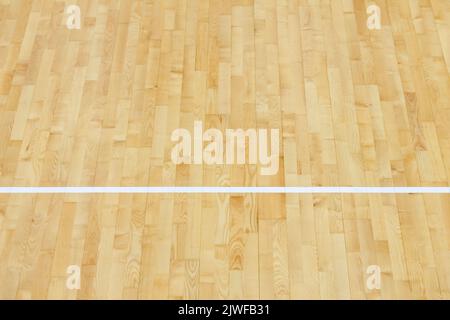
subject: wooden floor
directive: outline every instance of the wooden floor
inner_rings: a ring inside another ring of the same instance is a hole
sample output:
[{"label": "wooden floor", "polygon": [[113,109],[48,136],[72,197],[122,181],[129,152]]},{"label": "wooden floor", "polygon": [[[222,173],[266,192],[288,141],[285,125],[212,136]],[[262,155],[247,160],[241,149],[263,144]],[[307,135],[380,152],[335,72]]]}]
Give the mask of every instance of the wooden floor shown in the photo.
[{"label": "wooden floor", "polygon": [[[374,0],[381,8],[382,30],[367,30],[367,0],[84,0],[62,1],[38,0],[0,0],[0,186],[450,186],[450,0]],[[435,194],[259,195],[192,195],[176,194],[154,195],[30,195],[4,194],[0,196],[0,297],[8,299],[122,299],[244,299],[450,299],[450,195]],[[171,160],[171,132],[177,128],[191,128],[197,119],[210,128],[280,128],[283,137],[278,175],[260,176],[255,165],[174,165]],[[64,8],[72,3],[81,6],[82,30],[67,30]],[[67,267],[71,265],[81,266],[81,289],[66,289]],[[380,289],[368,290],[366,269],[377,264],[382,272]]]}]

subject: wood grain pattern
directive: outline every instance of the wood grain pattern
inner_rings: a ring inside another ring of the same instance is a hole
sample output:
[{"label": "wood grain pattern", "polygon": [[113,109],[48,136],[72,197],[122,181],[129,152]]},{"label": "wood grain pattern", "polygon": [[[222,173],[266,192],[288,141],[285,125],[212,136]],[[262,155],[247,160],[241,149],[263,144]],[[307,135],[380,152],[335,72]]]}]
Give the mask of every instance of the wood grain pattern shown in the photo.
[{"label": "wood grain pattern", "polygon": [[[92,1],[0,0],[0,186],[450,186],[450,2],[441,0],[163,0],[96,0]],[[450,195],[358,195],[268,195],[129,195],[8,195],[0,195],[0,299],[450,299]],[[280,168],[275,176],[260,176],[257,165],[174,165],[171,160],[171,132],[178,127],[192,130],[195,120],[203,121],[204,128],[279,128],[281,133]],[[82,16],[81,30],[67,30],[65,6],[79,4]],[[382,30],[368,30],[366,7],[373,2],[381,8]],[[378,264],[383,272],[380,290],[366,288],[367,267]],[[81,266],[81,290],[66,289],[67,266]]]}]

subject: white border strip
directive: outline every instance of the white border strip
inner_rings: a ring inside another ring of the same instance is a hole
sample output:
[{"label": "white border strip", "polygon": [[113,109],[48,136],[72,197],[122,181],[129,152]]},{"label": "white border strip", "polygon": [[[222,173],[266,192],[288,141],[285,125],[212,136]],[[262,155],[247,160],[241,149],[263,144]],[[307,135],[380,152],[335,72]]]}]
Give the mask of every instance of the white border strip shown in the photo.
[{"label": "white border strip", "polygon": [[173,194],[177,193],[194,194],[215,194],[219,193],[224,194],[318,194],[342,194],[346,193],[365,194],[450,194],[450,187],[0,187],[0,194],[140,194]]}]

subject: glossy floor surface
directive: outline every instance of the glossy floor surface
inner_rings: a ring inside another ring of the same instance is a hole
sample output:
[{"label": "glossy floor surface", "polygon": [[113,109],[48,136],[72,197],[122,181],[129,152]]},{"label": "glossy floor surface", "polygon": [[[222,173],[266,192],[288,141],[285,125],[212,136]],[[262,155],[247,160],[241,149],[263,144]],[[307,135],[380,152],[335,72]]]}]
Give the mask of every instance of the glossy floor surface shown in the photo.
[{"label": "glossy floor surface", "polygon": [[[173,0],[96,0],[92,1],[0,0],[0,187],[23,186],[450,186],[450,1],[442,0]],[[168,194],[24,195],[0,194],[0,297],[10,299],[231,299],[450,299],[450,194],[288,194],[238,194],[204,195]],[[205,128],[275,128],[280,130],[279,171],[273,176],[262,176],[257,165],[173,164],[171,134],[177,127],[192,130],[195,121],[202,121]],[[80,5],[81,29],[67,29],[65,8],[72,4]],[[380,8],[382,29],[369,31],[367,7],[375,2]],[[67,288],[69,266],[80,266],[80,290]],[[379,289],[371,281],[367,269],[381,271]]]}]

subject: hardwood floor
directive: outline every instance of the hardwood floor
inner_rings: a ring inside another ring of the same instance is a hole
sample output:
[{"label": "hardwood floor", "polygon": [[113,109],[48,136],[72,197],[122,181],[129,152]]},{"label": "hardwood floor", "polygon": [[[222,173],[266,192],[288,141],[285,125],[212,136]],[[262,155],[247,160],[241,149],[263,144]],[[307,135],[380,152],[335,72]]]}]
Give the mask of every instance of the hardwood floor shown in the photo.
[{"label": "hardwood floor", "polygon": [[[449,187],[450,177],[450,0],[243,0],[0,0],[0,187],[19,186],[411,186]],[[0,194],[0,299],[450,299],[450,194],[147,194],[24,194]],[[277,128],[281,133],[279,171],[273,176],[260,176],[257,165],[175,165],[171,160],[171,133],[178,128],[192,129],[196,120],[208,128]],[[374,2],[381,8],[382,30],[368,30],[366,8]],[[81,30],[67,29],[65,8],[73,3],[81,8]],[[67,289],[67,268],[72,265],[81,267],[80,290]],[[376,265],[381,269],[380,289],[367,287],[367,268]]]}]

